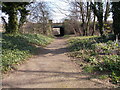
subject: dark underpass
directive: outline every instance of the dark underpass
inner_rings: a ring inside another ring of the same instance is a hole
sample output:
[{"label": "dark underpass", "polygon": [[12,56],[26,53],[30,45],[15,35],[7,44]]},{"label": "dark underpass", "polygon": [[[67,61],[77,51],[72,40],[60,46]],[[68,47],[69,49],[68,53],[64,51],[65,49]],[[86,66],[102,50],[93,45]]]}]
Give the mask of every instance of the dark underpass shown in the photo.
[{"label": "dark underpass", "polygon": [[60,37],[58,36],[64,36],[65,35],[64,31],[64,27],[62,26],[53,26],[53,31],[54,33],[55,31],[54,36]]}]

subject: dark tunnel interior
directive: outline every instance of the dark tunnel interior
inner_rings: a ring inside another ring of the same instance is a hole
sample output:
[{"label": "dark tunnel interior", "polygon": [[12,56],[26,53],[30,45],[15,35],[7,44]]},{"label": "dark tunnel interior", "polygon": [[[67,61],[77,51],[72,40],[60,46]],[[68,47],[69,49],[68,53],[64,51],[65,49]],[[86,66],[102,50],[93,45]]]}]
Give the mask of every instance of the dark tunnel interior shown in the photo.
[{"label": "dark tunnel interior", "polygon": [[64,32],[64,27],[59,27],[60,29],[60,34],[54,36],[58,37],[61,37],[65,35]]}]

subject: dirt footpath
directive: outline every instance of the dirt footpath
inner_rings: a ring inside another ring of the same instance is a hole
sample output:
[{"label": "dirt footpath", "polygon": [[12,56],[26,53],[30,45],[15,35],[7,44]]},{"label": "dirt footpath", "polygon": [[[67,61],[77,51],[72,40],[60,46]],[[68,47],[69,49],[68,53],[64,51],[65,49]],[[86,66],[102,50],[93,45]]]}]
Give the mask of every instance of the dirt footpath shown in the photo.
[{"label": "dirt footpath", "polygon": [[12,73],[8,76],[4,78],[2,82],[3,82],[3,87],[6,88],[6,87],[9,88],[101,88],[110,87],[111,85],[112,84],[107,84],[95,79],[90,79],[90,75],[86,74],[83,73],[76,64],[72,62],[69,57],[68,57],[64,54],[67,52],[66,45],[66,39],[58,38],[59,39],[55,39],[55,41],[46,47],[40,50],[40,54],[36,57],[32,58],[24,64],[19,67],[18,70],[13,73]]}]

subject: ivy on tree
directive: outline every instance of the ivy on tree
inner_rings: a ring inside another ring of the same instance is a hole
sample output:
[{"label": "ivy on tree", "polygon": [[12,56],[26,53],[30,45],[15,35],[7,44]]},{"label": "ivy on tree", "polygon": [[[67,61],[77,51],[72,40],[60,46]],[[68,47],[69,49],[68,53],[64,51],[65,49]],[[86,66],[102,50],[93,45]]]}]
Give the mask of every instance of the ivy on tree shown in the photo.
[{"label": "ivy on tree", "polygon": [[[6,33],[12,33],[10,34],[17,33],[19,32],[19,29],[23,24],[26,20],[26,16],[27,16],[29,12],[30,11],[26,10],[26,6],[30,4],[29,2],[3,2],[2,5],[3,3],[2,8],[2,12],[3,12],[9,16],[8,18],[8,22],[5,28],[6,29]],[[18,21],[18,15],[17,17],[18,13],[19,11],[21,16],[20,19],[19,23]]]}]

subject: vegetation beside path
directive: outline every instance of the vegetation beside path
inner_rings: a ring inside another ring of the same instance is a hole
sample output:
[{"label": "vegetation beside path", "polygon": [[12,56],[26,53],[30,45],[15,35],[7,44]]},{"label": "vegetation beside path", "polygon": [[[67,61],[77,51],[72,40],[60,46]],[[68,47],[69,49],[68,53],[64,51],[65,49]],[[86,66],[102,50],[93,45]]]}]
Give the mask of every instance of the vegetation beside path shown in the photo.
[{"label": "vegetation beside path", "polygon": [[99,72],[103,74],[105,74],[98,77],[101,79],[108,78],[110,78],[110,81],[112,81],[112,83],[120,85],[120,49],[119,42],[118,44],[115,40],[114,42],[114,37],[113,35],[109,35],[107,36],[101,36],[103,37],[95,36],[77,37],[71,38],[68,40],[69,44],[69,50],[71,51],[68,55],[71,57],[75,58],[77,63],[81,66],[83,67],[84,71],[89,72],[87,73]]},{"label": "vegetation beside path", "polygon": [[13,35],[7,34],[3,34],[1,39],[2,45],[2,70],[0,71],[5,72],[12,69],[15,66],[13,65],[19,64],[25,60],[33,55],[37,54],[38,47],[36,47],[36,45],[41,46],[45,46],[50,43],[53,39],[49,37],[43,35],[37,34],[21,34]]}]

